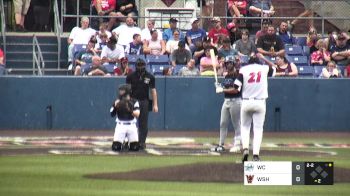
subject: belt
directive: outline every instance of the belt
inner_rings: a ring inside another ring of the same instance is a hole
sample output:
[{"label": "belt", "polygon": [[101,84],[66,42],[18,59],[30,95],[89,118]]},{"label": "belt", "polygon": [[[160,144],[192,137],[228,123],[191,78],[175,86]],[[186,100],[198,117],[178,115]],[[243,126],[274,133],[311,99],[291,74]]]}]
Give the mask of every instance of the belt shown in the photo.
[{"label": "belt", "polygon": [[223,98],[226,100],[241,100],[241,98],[239,97],[235,98]]},{"label": "belt", "polygon": [[244,100],[265,100],[265,98],[241,98]]},{"label": "belt", "polygon": [[118,124],[125,125],[131,125],[136,123],[134,122],[117,122]]}]

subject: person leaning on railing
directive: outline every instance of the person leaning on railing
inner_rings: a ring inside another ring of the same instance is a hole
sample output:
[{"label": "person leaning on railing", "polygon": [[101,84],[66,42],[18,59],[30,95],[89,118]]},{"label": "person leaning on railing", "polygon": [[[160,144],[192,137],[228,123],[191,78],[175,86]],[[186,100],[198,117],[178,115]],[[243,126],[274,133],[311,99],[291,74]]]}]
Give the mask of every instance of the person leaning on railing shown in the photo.
[{"label": "person leaning on railing", "polygon": [[[109,15],[115,10],[116,6],[116,0],[93,0],[92,3],[92,15],[107,16]],[[96,24],[97,20],[100,24],[101,23],[105,21],[109,21],[112,19],[104,18],[100,18],[98,19],[94,18],[92,24],[93,22],[93,28],[97,28],[98,26],[98,24]]]}]

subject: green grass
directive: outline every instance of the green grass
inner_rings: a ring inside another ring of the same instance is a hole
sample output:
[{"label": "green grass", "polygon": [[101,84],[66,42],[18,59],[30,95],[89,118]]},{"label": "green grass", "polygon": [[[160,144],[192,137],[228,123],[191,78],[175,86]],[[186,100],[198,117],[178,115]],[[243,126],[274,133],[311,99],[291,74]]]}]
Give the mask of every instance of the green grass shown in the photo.
[{"label": "green grass", "polygon": [[[203,196],[208,195],[286,195],[349,195],[350,191],[350,183],[337,183],[332,186],[244,186],[242,184],[224,183],[200,183],[178,182],[157,182],[135,181],[100,180],[83,178],[87,174],[107,172],[129,171],[141,169],[184,164],[211,162],[231,162],[241,159],[240,155],[228,156],[116,156],[105,156],[47,155],[45,156],[0,156],[0,195],[33,195],[37,196],[44,195],[110,195],[145,195],[153,196],[176,195],[182,196],[193,195]],[[307,149],[312,150],[337,151],[337,156],[315,157],[262,157],[269,160],[292,161],[335,161],[335,167],[345,167],[350,168],[350,149]]]}]

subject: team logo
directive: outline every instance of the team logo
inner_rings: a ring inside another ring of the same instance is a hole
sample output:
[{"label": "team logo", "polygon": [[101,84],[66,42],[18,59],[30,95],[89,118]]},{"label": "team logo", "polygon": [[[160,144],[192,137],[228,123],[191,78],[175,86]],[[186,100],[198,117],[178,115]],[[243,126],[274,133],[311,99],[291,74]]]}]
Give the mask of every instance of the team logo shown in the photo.
[{"label": "team logo", "polygon": [[254,178],[254,175],[246,175],[247,180],[248,184],[251,184]]},{"label": "team logo", "polygon": [[244,167],[245,170],[244,171],[250,172],[254,170],[254,165],[250,163],[248,165],[247,163]]},{"label": "team logo", "polygon": [[144,82],[145,84],[149,84],[150,80],[150,78],[144,78]]}]

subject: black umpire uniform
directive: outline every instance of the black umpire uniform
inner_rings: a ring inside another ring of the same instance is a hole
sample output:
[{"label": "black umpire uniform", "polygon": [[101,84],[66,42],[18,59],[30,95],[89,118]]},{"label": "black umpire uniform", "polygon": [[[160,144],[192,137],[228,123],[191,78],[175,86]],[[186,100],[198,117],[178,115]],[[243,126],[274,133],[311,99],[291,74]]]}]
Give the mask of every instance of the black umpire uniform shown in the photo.
[{"label": "black umpire uniform", "polygon": [[136,71],[130,74],[126,78],[126,83],[131,84],[132,90],[131,97],[137,99],[140,105],[139,128],[139,137],[140,149],[144,149],[146,147],[145,142],[147,137],[148,131],[148,115],[150,104],[149,90],[151,90],[152,97],[153,101],[153,111],[158,113],[157,96],[155,85],[155,78],[153,75],[146,71],[146,64],[144,60],[138,59],[136,62]]}]

